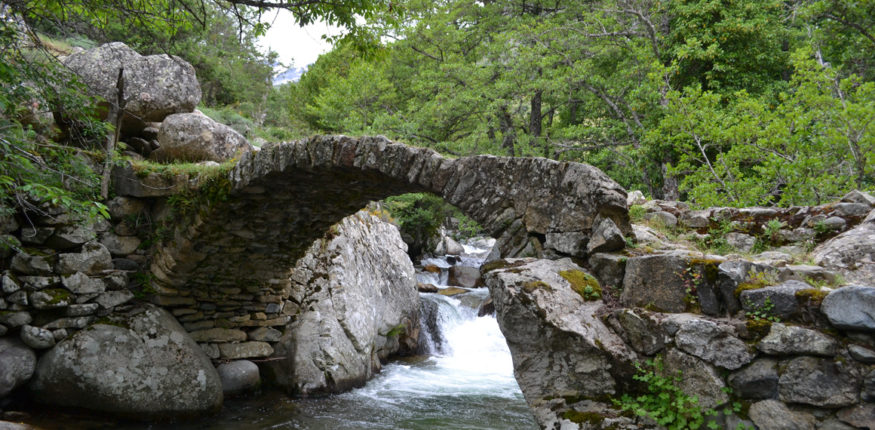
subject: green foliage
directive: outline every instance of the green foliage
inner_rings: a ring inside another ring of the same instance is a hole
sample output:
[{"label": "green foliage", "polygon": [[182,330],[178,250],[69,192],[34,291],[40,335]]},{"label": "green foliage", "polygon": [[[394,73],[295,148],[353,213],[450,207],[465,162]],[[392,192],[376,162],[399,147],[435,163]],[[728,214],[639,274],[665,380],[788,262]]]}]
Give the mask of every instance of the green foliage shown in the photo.
[{"label": "green foliage", "polygon": [[758,306],[748,300],[747,304],[750,309],[745,311],[745,316],[749,319],[756,321],[766,321],[775,323],[780,322],[780,318],[773,313],[775,304],[767,296],[763,304]]},{"label": "green foliage", "polygon": [[92,119],[91,100],[83,94],[82,86],[43,51],[30,48],[26,36],[20,33],[14,21],[0,20],[0,47],[4,60],[0,65],[0,171],[0,216],[7,216],[20,211],[26,216],[35,213],[43,213],[51,205],[84,217],[109,216],[104,205],[96,202],[99,180],[89,164],[88,156],[83,150],[54,142],[46,136],[58,133],[39,118],[52,110],[62,113],[66,118],[75,118],[76,127],[71,127],[65,139],[67,143],[83,147],[94,147],[100,144],[107,129],[105,125]]},{"label": "green foliage", "polygon": [[[643,366],[639,363],[635,363],[637,373],[633,378],[644,385],[644,393],[636,397],[625,394],[619,399],[613,399],[614,404],[625,411],[629,411],[638,416],[653,418],[659,425],[671,430],[680,430],[705,428],[718,429],[716,422],[708,419],[716,416],[720,413],[711,409],[703,409],[698,403],[697,397],[687,395],[678,386],[681,380],[680,371],[672,377],[665,376],[665,371],[661,358],[649,360]],[[732,407],[722,412],[728,415],[740,411],[741,405],[735,402]]]},{"label": "green foliage", "polygon": [[637,223],[643,221],[645,216],[647,212],[643,206],[639,205],[633,205],[629,207],[629,216],[631,221]]},{"label": "green foliage", "polygon": [[423,244],[429,239],[437,234],[439,227],[449,218],[455,218],[459,220],[459,232],[462,237],[472,237],[480,233],[482,229],[476,222],[465,215],[458,209],[448,204],[435,195],[426,193],[410,193],[391,197],[385,199],[385,208],[398,224],[402,233],[413,239],[415,243]]},{"label": "green foliage", "polygon": [[559,275],[567,281],[568,281],[572,289],[576,292],[586,301],[592,301],[602,299],[602,290],[600,284],[593,276],[579,270],[568,270],[566,271],[560,271]]}]

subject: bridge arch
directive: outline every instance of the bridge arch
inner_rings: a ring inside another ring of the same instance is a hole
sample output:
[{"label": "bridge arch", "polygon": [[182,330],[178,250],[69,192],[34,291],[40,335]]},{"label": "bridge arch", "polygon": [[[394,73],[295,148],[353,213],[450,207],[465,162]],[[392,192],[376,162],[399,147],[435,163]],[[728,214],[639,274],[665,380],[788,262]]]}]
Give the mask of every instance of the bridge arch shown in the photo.
[{"label": "bridge arch", "polygon": [[[432,192],[480,223],[497,242],[503,256],[546,255],[584,256],[595,223],[601,218],[610,218],[625,233],[630,231],[624,190],[598,169],[588,165],[537,158],[478,156],[449,159],[431,150],[392,142],[383,137],[318,136],[298,141],[271,145],[243,156],[229,174],[230,192],[227,199],[207,203],[191,219],[180,220],[172,237],[153,254],[151,270],[157,289],[156,303],[169,307],[200,307],[222,318],[226,325],[237,325],[231,314],[237,315],[240,326],[283,326],[289,317],[282,312],[289,297],[289,275],[296,262],[316,239],[324,236],[332,225],[363,207],[370,201],[410,192]],[[241,312],[259,316],[247,320]]]}]

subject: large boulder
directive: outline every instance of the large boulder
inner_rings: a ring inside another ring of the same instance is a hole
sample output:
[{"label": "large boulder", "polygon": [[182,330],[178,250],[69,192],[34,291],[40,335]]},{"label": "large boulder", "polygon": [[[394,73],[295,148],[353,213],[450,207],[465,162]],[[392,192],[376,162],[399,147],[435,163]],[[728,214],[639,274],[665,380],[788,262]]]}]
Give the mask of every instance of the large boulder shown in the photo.
[{"label": "large boulder", "polygon": [[596,316],[596,311],[603,306],[603,301],[584,298],[582,283],[592,278],[569,259],[555,260],[505,260],[493,264],[494,269],[486,272],[484,278],[494,301],[499,325],[513,356],[514,373],[527,402],[532,409],[541,428],[558,428],[562,411],[553,408],[553,399],[563,396],[570,398],[599,398],[616,393],[619,378],[630,369],[637,356],[625,343]]},{"label": "large boulder", "polygon": [[872,210],[863,222],[856,227],[841,234],[820,245],[811,253],[815,263],[828,269],[841,273],[847,281],[866,283],[875,278],[875,210]]},{"label": "large boulder", "polygon": [[217,122],[198,112],[169,115],[162,123],[158,136],[160,147],[155,151],[151,153],[150,158],[160,161],[181,161],[196,162],[205,161],[224,162],[252,150],[251,146],[244,137],[230,127]]},{"label": "large boulder", "polygon": [[36,357],[35,352],[14,338],[0,338],[0,399],[7,396],[15,389],[29,380],[34,372],[36,364]]},{"label": "large boulder", "polygon": [[214,411],[221,407],[223,398],[221,381],[210,360],[173,317],[165,310],[147,305],[106,323],[93,325],[58,344],[40,359],[33,379],[29,387],[35,400],[46,404],[84,408],[137,419],[169,419]]},{"label": "large boulder", "polygon": [[292,394],[306,396],[340,392],[362,385],[380,369],[382,360],[392,354],[415,352],[419,330],[418,319],[420,304],[413,265],[406,253],[407,248],[396,227],[365,212],[360,212],[342,220],[332,228],[333,236],[316,241],[297,263],[292,275],[292,300],[300,306],[276,347],[276,356],[283,359],[269,362],[269,378]]},{"label": "large boulder", "polygon": [[137,132],[145,127],[146,122],[161,121],[170,114],[193,111],[201,99],[201,90],[195,74],[195,69],[187,62],[179,57],[164,55],[142,56],[121,42],[114,42],[70,55],[62,62],[79,76],[92,93],[111,103],[117,99],[117,81],[119,68],[124,68],[124,81],[123,94],[126,100],[123,128],[132,132]]}]

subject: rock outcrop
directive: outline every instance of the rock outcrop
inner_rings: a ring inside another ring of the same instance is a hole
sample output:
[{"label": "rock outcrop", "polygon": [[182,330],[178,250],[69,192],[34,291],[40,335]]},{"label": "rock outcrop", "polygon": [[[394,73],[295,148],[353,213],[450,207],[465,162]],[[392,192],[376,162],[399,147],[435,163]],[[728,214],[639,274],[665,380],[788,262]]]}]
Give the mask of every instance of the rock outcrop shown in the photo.
[{"label": "rock outcrop", "polygon": [[142,56],[121,42],[113,42],[91,49],[72,54],[64,59],[64,64],[80,77],[91,92],[107,101],[114,102],[117,98],[117,81],[119,68],[124,68],[124,85],[123,90],[126,101],[123,128],[137,133],[146,126],[146,122],[161,121],[170,114],[193,111],[201,99],[201,90],[192,66],[179,57],[164,55]]},{"label": "rock outcrop", "polygon": [[[674,398],[666,383],[685,395],[697,397],[697,407],[719,411],[713,419],[718,428],[734,428],[738,422],[763,428],[850,428],[870,425],[875,404],[867,384],[875,385],[875,358],[871,302],[875,287],[850,286],[822,292],[811,287],[792,290],[787,301],[795,306],[781,314],[796,321],[793,325],[778,322],[770,299],[732,318],[716,318],[699,315],[694,294],[708,283],[730,282],[723,287],[733,290],[758,272],[730,281],[735,266],[710,259],[680,258],[676,251],[667,261],[675,262],[667,272],[661,268],[642,269],[648,265],[627,264],[627,276],[646,278],[650,270],[656,273],[650,280],[631,283],[637,297],[647,297],[640,306],[656,302],[665,286],[692,273],[702,273],[699,285],[690,282],[684,300],[666,300],[680,309],[670,313],[623,306],[627,292],[604,290],[583,269],[566,260],[500,260],[485,267],[484,277],[494,299],[498,320],[513,355],[515,376],[542,429],[609,429],[658,428],[650,418],[628,416],[621,408],[640,410],[626,399],[614,404],[606,399],[622,399],[624,395]],[[747,422],[724,407],[734,400],[751,405]],[[638,384],[632,375],[645,378],[664,377],[661,383]],[[743,293],[767,290],[749,285]],[[730,295],[736,309],[740,309],[737,296]],[[770,295],[780,304],[784,298]],[[727,277],[719,276],[723,267]]]},{"label": "rock outcrop", "polygon": [[812,254],[815,263],[832,270],[842,273],[847,280],[853,282],[871,282],[875,277],[875,210],[872,210],[862,223],[856,227],[839,235],[817,247]]},{"label": "rock outcrop", "polygon": [[293,316],[276,347],[276,356],[283,358],[269,363],[273,381],[294,395],[310,396],[344,391],[363,384],[381,368],[381,361],[393,354],[415,352],[419,330],[418,319],[420,303],[416,285],[414,268],[406,253],[407,249],[396,227],[365,212],[360,212],[345,219],[332,228],[328,237],[316,241],[305,256],[299,260],[292,275],[291,309],[286,310]]},{"label": "rock outcrop", "polygon": [[165,419],[201,414],[217,410],[222,404],[222,387],[218,374],[207,356],[170,314],[157,307],[147,305],[130,311],[127,315],[117,315],[101,323],[97,323],[65,340],[41,357],[29,389],[36,400],[43,403],[62,406],[72,406],[140,419],[152,417]]}]

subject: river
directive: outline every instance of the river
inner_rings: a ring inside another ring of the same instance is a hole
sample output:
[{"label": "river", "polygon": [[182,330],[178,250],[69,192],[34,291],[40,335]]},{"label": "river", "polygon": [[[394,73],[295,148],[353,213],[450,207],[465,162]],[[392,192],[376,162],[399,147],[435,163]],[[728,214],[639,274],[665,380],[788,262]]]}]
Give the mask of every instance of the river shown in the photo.
[{"label": "river", "polygon": [[[48,428],[181,429],[252,430],[281,429],[332,430],[347,429],[393,429],[418,430],[422,429],[533,430],[537,428],[514,377],[511,356],[494,315],[477,317],[478,307],[489,296],[486,288],[476,288],[456,297],[448,297],[435,293],[420,293],[424,305],[423,319],[431,317],[437,322],[438,333],[429,333],[423,329],[425,355],[387,363],[379,374],[363,387],[344,394],[315,399],[290,399],[281,393],[268,392],[253,397],[227,400],[220,414],[189,423],[143,425],[68,417],[54,417],[67,422],[56,427],[57,421],[38,423]],[[445,257],[425,260],[421,263],[442,267],[441,273],[418,272],[419,281],[446,288],[448,263]],[[466,252],[457,264],[479,267],[486,253],[483,247],[464,245]]]}]

